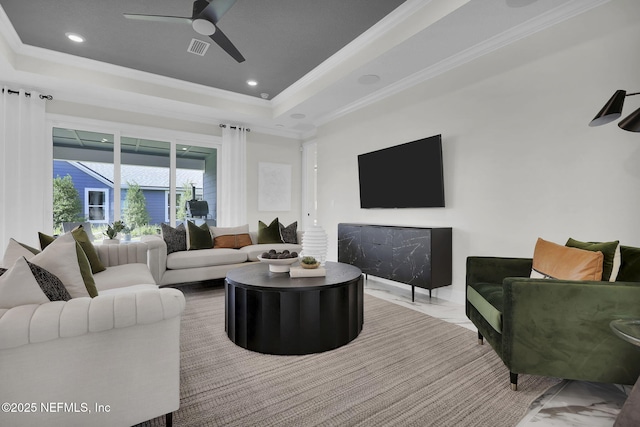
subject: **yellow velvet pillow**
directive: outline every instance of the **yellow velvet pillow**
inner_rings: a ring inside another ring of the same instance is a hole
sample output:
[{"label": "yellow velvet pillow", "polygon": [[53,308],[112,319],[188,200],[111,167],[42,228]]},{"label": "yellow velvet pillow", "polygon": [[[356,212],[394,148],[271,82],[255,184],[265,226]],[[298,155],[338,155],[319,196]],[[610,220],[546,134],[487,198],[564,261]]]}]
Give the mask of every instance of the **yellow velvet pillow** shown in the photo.
[{"label": "yellow velvet pillow", "polygon": [[539,238],[535,246],[531,276],[533,278],[547,278],[565,280],[585,280],[600,281],[602,278],[604,257],[601,251],[595,252],[556,244]]},{"label": "yellow velvet pillow", "polygon": [[251,236],[247,233],[242,234],[226,235],[218,236],[214,238],[214,248],[225,248],[238,249],[252,244]]}]

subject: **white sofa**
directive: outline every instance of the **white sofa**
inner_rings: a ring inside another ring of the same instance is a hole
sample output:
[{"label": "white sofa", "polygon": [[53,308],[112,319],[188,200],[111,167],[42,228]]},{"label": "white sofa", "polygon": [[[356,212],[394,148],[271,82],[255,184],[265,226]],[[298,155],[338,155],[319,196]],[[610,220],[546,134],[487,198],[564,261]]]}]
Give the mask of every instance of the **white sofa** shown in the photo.
[{"label": "white sofa", "polygon": [[[149,246],[149,260],[148,264],[156,283],[160,286],[191,282],[225,278],[229,270],[252,263],[259,262],[258,256],[273,249],[279,252],[286,250],[300,252],[302,248],[301,244],[278,243],[274,244],[258,244],[257,232],[249,232],[249,233],[253,244],[239,249],[225,249],[221,248],[180,251],[167,255],[167,246],[161,236],[144,236],[141,240]],[[298,242],[302,241],[303,231],[297,231]]]},{"label": "white sofa", "polygon": [[28,304],[0,310],[0,401],[9,403],[0,413],[0,426],[62,425],[67,426],[130,426],[166,414],[170,424],[171,413],[179,408],[180,318],[185,306],[184,294],[173,288],[160,289],[155,283],[147,265],[149,249],[146,243],[132,243],[127,245],[97,245],[96,250],[107,270],[94,275],[98,296],[74,298],[68,301],[53,301],[40,304]]}]

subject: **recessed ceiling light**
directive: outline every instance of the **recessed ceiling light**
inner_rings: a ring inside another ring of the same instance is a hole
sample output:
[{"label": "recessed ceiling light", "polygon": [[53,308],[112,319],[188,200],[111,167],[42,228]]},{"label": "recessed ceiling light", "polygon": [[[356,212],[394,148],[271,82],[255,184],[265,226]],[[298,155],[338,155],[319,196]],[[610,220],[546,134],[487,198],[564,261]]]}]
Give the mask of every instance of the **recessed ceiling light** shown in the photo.
[{"label": "recessed ceiling light", "polygon": [[247,84],[250,86],[257,86],[258,84],[259,83],[255,80],[247,80]]},{"label": "recessed ceiling light", "polygon": [[303,119],[307,116],[305,114],[299,113],[295,113],[290,115],[290,117],[294,119]]},{"label": "recessed ceiling light", "polygon": [[84,37],[81,36],[81,35],[74,33],[66,33],[67,38],[72,41],[77,43],[81,43],[85,41]]},{"label": "recessed ceiling light", "polygon": [[380,77],[377,75],[370,74],[372,75],[364,75],[359,78],[358,79],[358,83],[362,84],[363,85],[369,85],[374,84],[380,81]]}]

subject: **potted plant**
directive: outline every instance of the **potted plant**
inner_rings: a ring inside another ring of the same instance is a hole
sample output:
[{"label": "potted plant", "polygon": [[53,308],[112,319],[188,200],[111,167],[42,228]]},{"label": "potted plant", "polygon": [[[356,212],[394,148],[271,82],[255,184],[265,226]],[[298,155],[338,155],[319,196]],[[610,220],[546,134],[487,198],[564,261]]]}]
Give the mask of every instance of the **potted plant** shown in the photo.
[{"label": "potted plant", "polygon": [[108,238],[103,240],[103,244],[119,243],[119,241],[116,237],[118,233],[124,230],[126,226],[122,221],[116,221],[110,225],[108,225],[106,230],[103,234]]},{"label": "potted plant", "polygon": [[303,268],[312,269],[317,268],[320,264],[314,257],[310,256],[303,256],[300,263]]},{"label": "potted plant", "polygon": [[125,226],[122,230],[122,232],[124,236],[124,241],[130,241],[131,239],[131,234],[134,229],[135,229],[135,225],[131,225],[133,226]]}]

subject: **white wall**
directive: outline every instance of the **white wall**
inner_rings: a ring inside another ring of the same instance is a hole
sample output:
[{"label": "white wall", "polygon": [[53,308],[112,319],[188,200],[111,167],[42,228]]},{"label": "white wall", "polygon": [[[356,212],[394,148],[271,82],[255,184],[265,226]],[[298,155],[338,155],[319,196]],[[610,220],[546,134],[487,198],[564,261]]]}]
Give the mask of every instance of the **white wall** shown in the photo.
[{"label": "white wall", "polygon": [[[250,132],[247,138],[247,218],[250,231],[258,231],[258,220],[268,225],[276,216],[285,227],[295,221],[299,222],[297,227],[301,230],[301,194],[302,190],[301,183],[301,157],[300,144],[296,141],[284,138]],[[291,211],[258,211],[258,170],[260,162],[274,163],[291,165],[292,174],[291,179]]]},{"label": "white wall", "polygon": [[[337,223],[350,222],[453,227],[453,285],[433,291],[435,296],[462,302],[464,298],[465,262],[468,255],[522,256],[531,257],[537,236],[563,244],[569,236],[581,240],[620,240],[622,244],[640,246],[640,228],[637,220],[640,209],[640,134],[623,131],[613,123],[596,129],[586,126],[616,89],[640,91],[638,43],[640,39],[640,3],[636,0],[615,0],[605,5],[492,53],[402,93],[323,126],[318,133],[318,221],[329,233],[329,259],[337,259]],[[410,141],[439,133],[443,135],[446,208],[428,209],[364,210],[359,208],[357,154]],[[640,107],[640,96],[627,98],[623,117]]]}]

